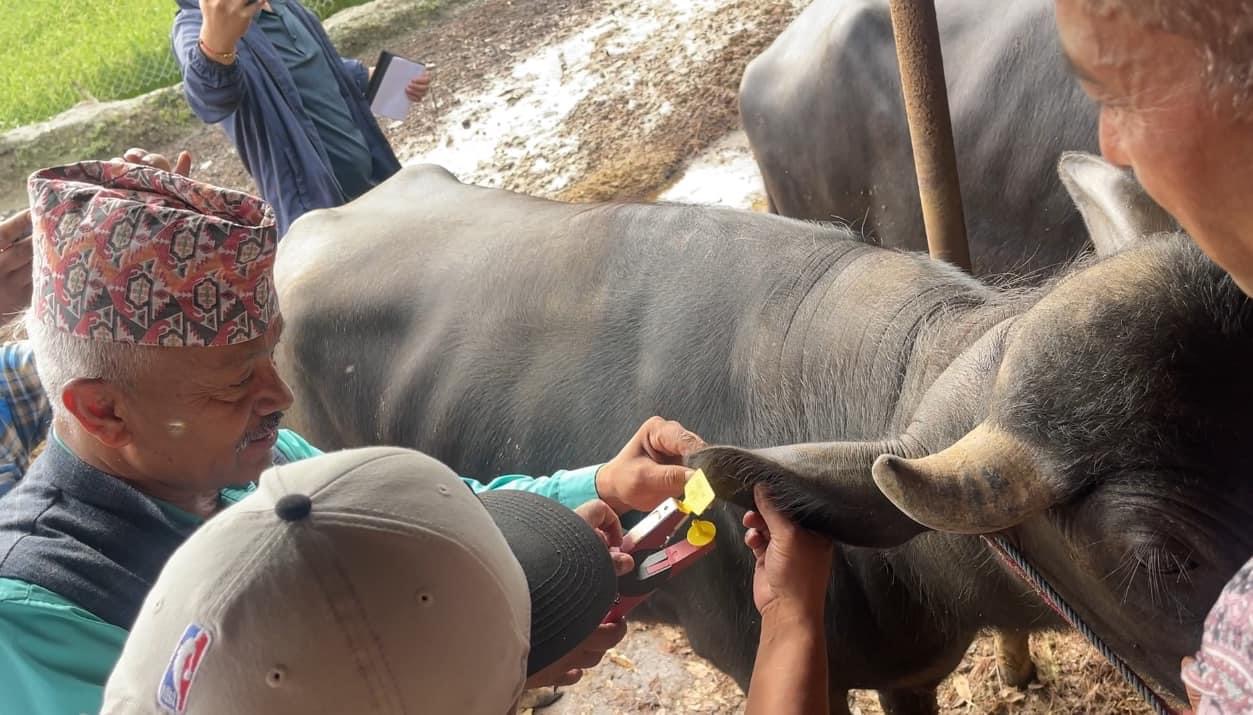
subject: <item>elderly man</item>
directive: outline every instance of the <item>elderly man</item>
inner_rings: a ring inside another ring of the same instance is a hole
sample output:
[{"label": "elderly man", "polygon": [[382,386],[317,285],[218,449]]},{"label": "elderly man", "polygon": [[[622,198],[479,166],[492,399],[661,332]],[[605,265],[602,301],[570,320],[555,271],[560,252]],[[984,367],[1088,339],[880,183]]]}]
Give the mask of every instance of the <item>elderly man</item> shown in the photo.
[{"label": "elderly man", "polygon": [[1253,206],[1247,199],[1253,181],[1253,9],[1246,0],[1057,0],[1057,18],[1065,50],[1085,91],[1099,104],[1101,151],[1109,161],[1131,168],[1148,193],[1173,216],[1214,261],[1228,271],[1246,294],[1253,294]]},{"label": "elderly man", "polygon": [[[168,556],[205,520],[248,493],[264,468],[319,454],[300,437],[277,427],[292,397],[271,360],[283,327],[271,277],[277,239],[272,209],[259,199],[137,164],[88,162],[36,172],[30,180],[34,250],[33,306],[26,320],[39,375],[55,412],[50,443],[0,508],[0,685],[6,711],[29,713],[92,713],[99,708],[102,689],[143,600]],[[622,452],[607,464],[536,479],[511,474],[484,486],[467,479],[473,490],[508,488],[537,492],[572,507],[600,497],[620,508],[648,506],[681,491],[688,471],[677,463],[702,441],[675,423],[654,419],[645,424]],[[536,685],[573,679],[625,633],[622,623],[606,626]]]},{"label": "elderly man", "polygon": [[[31,216],[28,208],[0,223],[0,340],[8,341],[0,345],[0,497],[8,492],[26,472],[35,452],[45,441],[52,417],[51,406],[39,380],[29,342],[15,339],[20,323],[17,319],[31,304]],[[187,176],[191,166],[191,155],[182,151],[173,164],[165,156],[132,147],[114,162],[127,161],[155,167]]]}]

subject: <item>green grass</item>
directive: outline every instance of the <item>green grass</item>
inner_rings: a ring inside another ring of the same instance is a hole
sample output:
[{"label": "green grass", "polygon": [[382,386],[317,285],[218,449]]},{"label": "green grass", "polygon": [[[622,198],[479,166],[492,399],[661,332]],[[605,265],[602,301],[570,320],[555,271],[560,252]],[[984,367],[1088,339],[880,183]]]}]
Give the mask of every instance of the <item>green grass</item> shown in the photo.
[{"label": "green grass", "polygon": [[[0,27],[0,130],[44,120],[84,100],[111,100],[128,98],[179,81],[169,44],[169,33],[177,4],[172,0],[6,0]],[[342,8],[358,4],[365,0],[307,0],[306,4],[326,17]]]}]

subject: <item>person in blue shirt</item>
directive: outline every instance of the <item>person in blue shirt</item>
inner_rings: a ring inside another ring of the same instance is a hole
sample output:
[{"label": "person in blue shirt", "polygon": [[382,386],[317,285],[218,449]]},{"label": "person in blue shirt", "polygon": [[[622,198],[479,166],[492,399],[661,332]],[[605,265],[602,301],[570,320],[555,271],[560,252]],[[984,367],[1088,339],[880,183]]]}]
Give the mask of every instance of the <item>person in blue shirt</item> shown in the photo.
[{"label": "person in blue shirt", "polygon": [[[194,113],[206,123],[219,123],[234,143],[243,164],[256,182],[261,195],[275,208],[280,237],[295,219],[310,210],[334,207],[350,201],[397,172],[401,166],[364,98],[371,72],[359,61],[340,57],[316,16],[296,0],[180,0],[172,31],[172,47],[183,76],[185,97]],[[409,84],[406,93],[411,101],[419,101],[427,90],[430,76],[422,75]]]},{"label": "person in blue shirt", "polygon": [[[51,411],[35,370],[32,352],[25,342],[13,341],[0,344],[0,498],[4,495],[26,471],[36,449],[44,440],[51,420]],[[23,211],[0,223],[0,323],[10,321],[29,305],[31,285],[30,211]]]},{"label": "person in blue shirt", "polygon": [[51,408],[38,378],[33,359],[33,352],[27,342],[20,341],[0,345],[0,497],[7,493],[26,472],[37,448],[46,438],[51,422]]},{"label": "person in blue shirt", "polygon": [[[142,165],[116,162],[86,162],[39,171],[31,178],[34,264],[32,304],[25,321],[41,385],[53,410],[47,446],[0,504],[0,688],[6,711],[34,713],[98,712],[104,685],[143,600],[169,555],[200,525],[253,490],[263,469],[320,454],[313,446],[278,425],[293,399],[272,358],[284,326],[274,291],[272,270],[278,239],[273,211],[257,198]],[[677,423],[656,419],[646,422],[622,452],[607,463],[537,478],[511,474],[486,484],[465,480],[470,490],[519,489],[546,495],[572,508],[593,500],[645,508],[682,493],[688,473],[681,458],[704,443]],[[531,687],[572,681],[625,634],[625,625],[606,624]]]}]

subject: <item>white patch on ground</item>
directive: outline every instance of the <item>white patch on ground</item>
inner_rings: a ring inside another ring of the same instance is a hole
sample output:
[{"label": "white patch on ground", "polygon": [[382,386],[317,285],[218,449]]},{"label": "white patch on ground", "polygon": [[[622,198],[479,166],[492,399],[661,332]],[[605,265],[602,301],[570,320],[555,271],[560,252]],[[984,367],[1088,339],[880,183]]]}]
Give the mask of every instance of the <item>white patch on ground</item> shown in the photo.
[{"label": "white patch on ground", "polygon": [[749,209],[764,205],[765,195],[761,177],[751,152],[745,132],[739,129],[709,147],[686,165],[679,179],[658,195],[658,200],[688,204],[717,205],[743,209]]},{"label": "white patch on ground", "polygon": [[[556,193],[578,176],[571,162],[549,161],[577,153],[580,140],[577,128],[563,122],[578,104],[608,81],[617,90],[627,89],[648,78],[631,75],[624,77],[605,71],[607,63],[668,33],[682,36],[688,57],[709,57],[731,33],[718,37],[702,37],[684,30],[696,19],[715,13],[727,0],[641,0],[623,6],[560,42],[547,47],[509,69],[480,94],[461,97],[445,112],[433,134],[401,144],[395,148],[403,164],[432,163],[444,166],[462,181],[487,186],[501,186],[503,175],[526,157],[544,157],[532,165],[531,173],[545,178],[539,185],[539,194]],[[626,121],[657,122],[658,116],[622,118]],[[675,58],[682,65],[691,63]]]}]

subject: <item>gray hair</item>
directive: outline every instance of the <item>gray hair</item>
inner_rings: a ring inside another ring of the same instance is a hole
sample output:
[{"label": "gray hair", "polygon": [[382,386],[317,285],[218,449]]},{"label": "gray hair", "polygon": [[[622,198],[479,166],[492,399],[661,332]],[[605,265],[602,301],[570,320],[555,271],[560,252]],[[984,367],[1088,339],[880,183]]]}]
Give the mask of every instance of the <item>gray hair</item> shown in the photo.
[{"label": "gray hair", "polygon": [[36,370],[55,414],[62,410],[62,396],[65,386],[75,379],[97,379],[128,387],[135,386],[151,361],[151,349],[131,344],[81,338],[50,328],[28,311],[24,322],[34,356]]},{"label": "gray hair", "polygon": [[1249,101],[1253,92],[1253,0],[1085,0],[1089,10],[1102,15],[1118,12],[1123,13],[1146,27],[1182,37],[1197,45],[1204,68],[1204,78],[1212,100],[1219,100],[1224,90],[1232,92],[1231,107],[1239,115],[1247,115]]}]

